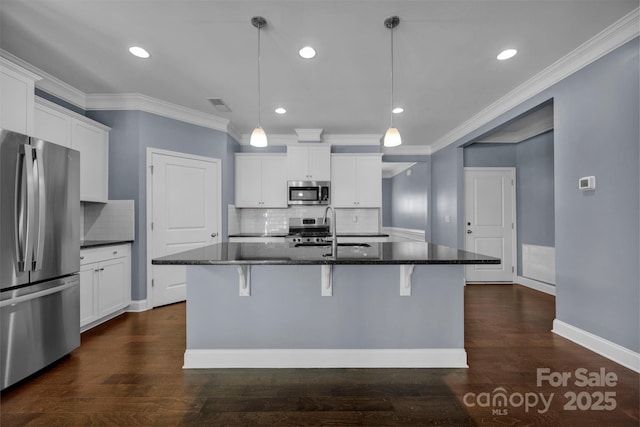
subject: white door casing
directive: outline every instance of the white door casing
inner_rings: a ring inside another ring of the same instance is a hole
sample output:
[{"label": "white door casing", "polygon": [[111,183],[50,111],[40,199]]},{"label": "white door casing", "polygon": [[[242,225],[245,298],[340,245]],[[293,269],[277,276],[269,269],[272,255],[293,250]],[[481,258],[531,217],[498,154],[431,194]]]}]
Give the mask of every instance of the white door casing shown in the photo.
[{"label": "white door casing", "polygon": [[515,168],[465,168],[465,250],[499,258],[503,261],[497,265],[472,265],[465,268],[466,282],[513,282],[515,275],[516,244],[515,209]]},{"label": "white door casing", "polygon": [[197,156],[149,148],[147,154],[148,171],[147,190],[147,245],[148,249],[147,290],[148,306],[153,307],[186,300],[186,268],[182,266],[161,266],[151,265],[151,259],[192,249],[219,242],[221,229],[221,168],[219,159]]}]

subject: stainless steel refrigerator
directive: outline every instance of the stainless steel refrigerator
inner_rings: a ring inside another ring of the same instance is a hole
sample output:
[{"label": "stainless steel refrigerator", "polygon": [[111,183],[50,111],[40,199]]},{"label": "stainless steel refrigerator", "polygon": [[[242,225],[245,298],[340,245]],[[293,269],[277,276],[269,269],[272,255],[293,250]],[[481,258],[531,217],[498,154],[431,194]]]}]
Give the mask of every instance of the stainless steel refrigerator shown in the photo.
[{"label": "stainless steel refrigerator", "polygon": [[3,389],[34,373],[69,353],[80,345],[79,297],[80,227],[80,156],[78,151],[21,134],[0,129],[0,275],[1,385]]}]

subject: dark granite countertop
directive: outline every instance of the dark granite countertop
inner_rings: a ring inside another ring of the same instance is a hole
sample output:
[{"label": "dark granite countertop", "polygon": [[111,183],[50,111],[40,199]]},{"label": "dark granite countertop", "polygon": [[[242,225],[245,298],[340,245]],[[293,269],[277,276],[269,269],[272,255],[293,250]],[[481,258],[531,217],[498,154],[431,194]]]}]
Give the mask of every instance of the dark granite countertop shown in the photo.
[{"label": "dark granite countertop", "polygon": [[337,237],[385,237],[389,237],[389,234],[383,233],[369,233],[366,232],[362,233],[337,233]]},{"label": "dark granite countertop", "polygon": [[134,240],[82,240],[80,243],[80,248],[83,249],[105,246],[115,245],[128,243],[132,243]]},{"label": "dark granite countertop", "polygon": [[276,238],[281,237],[286,237],[287,233],[285,232],[281,232],[283,233],[241,233],[231,234],[227,237],[262,237],[267,238],[272,237]]},{"label": "dark granite countertop", "polygon": [[[285,233],[263,233],[265,234],[257,233],[238,233],[234,234],[230,234],[228,237],[262,237],[266,238],[271,237],[285,237],[289,234]],[[388,237],[389,235],[385,233],[366,233],[338,233],[336,237]]]},{"label": "dark granite countertop", "polygon": [[364,246],[354,246],[347,244],[338,247],[337,257],[326,256],[332,249],[328,246],[313,246],[297,247],[293,244],[283,243],[234,243],[225,242],[155,259],[151,262],[155,265],[244,265],[248,264],[269,265],[314,264],[500,264],[500,259],[477,254],[450,247],[421,242],[397,242],[369,243]]}]

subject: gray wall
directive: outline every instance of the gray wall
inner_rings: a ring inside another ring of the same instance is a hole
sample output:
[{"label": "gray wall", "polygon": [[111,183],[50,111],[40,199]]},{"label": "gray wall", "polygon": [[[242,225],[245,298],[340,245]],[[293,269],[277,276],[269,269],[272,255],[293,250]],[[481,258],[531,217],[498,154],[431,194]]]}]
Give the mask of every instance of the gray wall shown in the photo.
[{"label": "gray wall", "polygon": [[[640,352],[639,285],[639,196],[636,190],[639,186],[640,168],[639,162],[640,134],[638,123],[640,115],[639,94],[639,44],[637,39],[567,79],[555,87],[555,121],[561,125],[556,128],[555,166],[556,192],[557,314],[558,319],[621,345],[636,352]],[[579,177],[596,175],[597,189],[591,192],[580,192],[577,184]]]},{"label": "gray wall", "polygon": [[517,273],[522,276],[522,244],[528,244],[555,247],[554,158],[554,132],[548,132],[520,143],[516,145],[516,186],[517,198],[516,202],[517,212],[517,240],[518,250]]},{"label": "gray wall", "polygon": [[[383,180],[383,225],[387,226],[403,228],[423,230],[428,241],[431,229],[430,228],[429,199],[431,191],[430,159],[426,162],[418,162],[409,169],[393,177]],[[412,175],[406,175],[410,169]]]},{"label": "gray wall", "polygon": [[553,132],[547,132],[517,144],[472,144],[464,148],[464,167],[516,167],[516,213],[518,258],[517,259],[517,274],[522,276],[522,244],[530,244],[554,247],[555,243],[554,196],[554,169],[553,146],[554,136]]},{"label": "gray wall", "polygon": [[[458,155],[459,147],[531,109],[552,99],[554,103],[554,157],[556,276],[556,318],[635,352],[640,352],[640,273],[638,265],[640,258],[640,195],[638,191],[640,177],[639,82],[639,42],[636,38],[499,117],[490,121],[432,156],[433,168],[432,184],[435,210],[433,221],[434,241],[439,243],[462,242],[463,222],[456,219],[456,226],[450,228],[442,218],[445,213],[458,212],[462,209],[463,191],[459,192],[462,166]],[[578,178],[595,174],[598,185],[596,191],[583,193],[577,187]]]},{"label": "gray wall", "polygon": [[495,143],[476,143],[471,145],[464,147],[464,167],[517,167],[517,144]]},{"label": "gray wall", "polygon": [[383,178],[382,183],[382,223],[383,227],[392,227],[393,221],[392,217],[393,213],[392,207],[392,178]]},{"label": "gray wall", "polygon": [[458,232],[458,218],[463,221],[462,203],[458,203],[458,196],[463,189],[463,149],[453,144],[438,151],[431,156],[432,160],[431,186],[432,190],[431,204],[432,208],[431,225],[432,229],[431,242],[438,244],[461,248],[464,246],[458,242],[462,238],[462,234]]},{"label": "gray wall", "polygon": [[417,265],[413,273],[411,298],[400,296],[398,290],[399,267],[395,265],[334,265],[333,270],[333,297],[321,297],[321,268],[315,265],[254,265],[251,272],[251,297],[238,297],[238,272],[234,266],[196,266],[188,266],[187,309],[187,349],[203,349],[328,348],[365,349],[438,348],[443,349],[464,348],[464,324],[463,265]]},{"label": "gray wall", "polygon": [[146,150],[150,147],[220,159],[222,167],[222,204],[221,208],[223,240],[227,240],[227,205],[234,202],[233,154],[239,150],[239,145],[224,132],[210,129],[140,111],[91,111],[86,114],[93,119],[111,127],[109,142],[109,198],[114,200],[121,199],[133,199],[135,204],[135,219],[136,233],[132,251],[132,300],[143,300],[147,298],[146,291],[147,240],[146,209]]}]

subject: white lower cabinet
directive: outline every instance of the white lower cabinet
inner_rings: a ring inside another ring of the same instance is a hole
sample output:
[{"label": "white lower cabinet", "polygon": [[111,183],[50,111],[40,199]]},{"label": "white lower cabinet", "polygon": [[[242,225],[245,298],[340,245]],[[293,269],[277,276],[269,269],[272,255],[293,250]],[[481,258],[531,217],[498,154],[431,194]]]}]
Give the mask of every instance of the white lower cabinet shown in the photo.
[{"label": "white lower cabinet", "polygon": [[119,314],[130,304],[131,282],[131,252],[129,243],[81,250],[80,287],[80,324],[82,332]]}]

